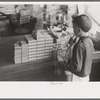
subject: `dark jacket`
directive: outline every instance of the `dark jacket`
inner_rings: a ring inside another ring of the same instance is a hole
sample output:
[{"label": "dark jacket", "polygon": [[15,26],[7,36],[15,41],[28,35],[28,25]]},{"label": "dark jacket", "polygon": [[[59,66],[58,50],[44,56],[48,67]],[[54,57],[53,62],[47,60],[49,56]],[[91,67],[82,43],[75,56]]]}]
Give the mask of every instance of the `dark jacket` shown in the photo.
[{"label": "dark jacket", "polygon": [[81,37],[77,43],[75,45],[73,49],[73,53],[72,58],[69,64],[66,64],[64,65],[66,69],[70,70],[71,72],[81,77],[85,77],[90,74],[92,65],[92,60],[93,52],[93,48],[94,50],[92,40],[88,37]]}]

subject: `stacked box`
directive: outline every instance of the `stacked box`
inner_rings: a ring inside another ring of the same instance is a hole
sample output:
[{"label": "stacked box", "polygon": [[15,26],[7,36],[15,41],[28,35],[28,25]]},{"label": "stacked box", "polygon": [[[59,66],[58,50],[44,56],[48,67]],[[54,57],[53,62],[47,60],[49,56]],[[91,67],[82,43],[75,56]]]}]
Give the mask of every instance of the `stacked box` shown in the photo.
[{"label": "stacked box", "polygon": [[25,35],[25,37],[28,43],[28,60],[31,61],[36,61],[36,49],[37,41],[31,36],[33,35]]},{"label": "stacked box", "polygon": [[33,35],[25,35],[25,40],[23,40],[19,43],[17,43],[14,45],[15,51],[15,58],[14,56],[15,63],[19,63],[23,62],[34,61],[43,59],[47,58],[51,58],[52,54],[53,46],[54,46],[53,41],[53,39],[47,32],[43,31],[38,31],[38,34],[36,34],[36,39],[33,38]]},{"label": "stacked box", "polygon": [[37,60],[40,59],[46,58],[50,58],[52,54],[53,44],[53,38],[49,35],[47,30],[38,30],[36,33],[36,30],[33,34],[33,36],[36,40],[37,38]]},{"label": "stacked box", "polygon": [[50,58],[52,55],[53,46],[54,46],[53,42],[53,38],[46,32],[45,34],[44,32],[45,38],[45,55],[44,56],[48,58]]},{"label": "stacked box", "polygon": [[34,38],[34,39],[38,40],[44,38],[44,35],[41,33],[45,32],[42,30],[33,30],[32,35]]},{"label": "stacked box", "polygon": [[45,41],[44,54],[44,58],[50,58],[52,55],[53,43],[53,38],[49,35],[47,30],[39,30],[39,32],[43,35],[45,40],[43,41]]},{"label": "stacked box", "polygon": [[14,44],[14,60],[15,64],[20,63],[21,63],[21,46],[19,42],[18,42]]},{"label": "stacked box", "polygon": [[21,54],[22,60],[22,62],[28,62],[28,44],[24,39],[22,42],[21,40],[22,52],[22,56]]},{"label": "stacked box", "polygon": [[44,58],[44,54],[45,46],[45,38],[43,34],[39,31],[38,30],[37,37],[37,60],[42,59]]},{"label": "stacked box", "polygon": [[39,31],[35,31],[31,34],[33,35],[25,35],[26,39],[28,43],[28,54],[29,56],[28,57],[29,61],[36,60],[38,60],[46,58],[50,58],[52,54],[53,44],[53,38],[49,35],[47,31],[43,30],[37,30]]}]

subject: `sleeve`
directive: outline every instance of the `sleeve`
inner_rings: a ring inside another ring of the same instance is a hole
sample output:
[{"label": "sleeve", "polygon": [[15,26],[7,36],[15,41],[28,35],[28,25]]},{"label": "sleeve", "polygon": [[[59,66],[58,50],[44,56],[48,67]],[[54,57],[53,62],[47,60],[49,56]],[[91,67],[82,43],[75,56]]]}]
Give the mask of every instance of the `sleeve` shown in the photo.
[{"label": "sleeve", "polygon": [[73,50],[73,54],[71,62],[69,64],[65,63],[64,67],[65,65],[65,69],[67,69],[71,71],[72,73],[76,73],[81,71],[84,61],[84,60],[86,56],[86,52],[84,51],[86,51],[84,47],[80,45],[76,45]]}]

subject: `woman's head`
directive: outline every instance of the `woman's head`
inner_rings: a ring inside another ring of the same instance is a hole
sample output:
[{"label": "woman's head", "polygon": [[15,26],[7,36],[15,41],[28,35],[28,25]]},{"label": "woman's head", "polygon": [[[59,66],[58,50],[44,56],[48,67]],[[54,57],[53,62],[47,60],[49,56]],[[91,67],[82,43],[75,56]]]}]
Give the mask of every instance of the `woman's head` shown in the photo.
[{"label": "woman's head", "polygon": [[83,14],[83,15],[71,17],[73,18],[73,22],[74,34],[77,36],[81,34],[80,31],[84,31],[82,32],[86,33],[90,30],[92,26],[92,22],[91,21],[87,15]]}]

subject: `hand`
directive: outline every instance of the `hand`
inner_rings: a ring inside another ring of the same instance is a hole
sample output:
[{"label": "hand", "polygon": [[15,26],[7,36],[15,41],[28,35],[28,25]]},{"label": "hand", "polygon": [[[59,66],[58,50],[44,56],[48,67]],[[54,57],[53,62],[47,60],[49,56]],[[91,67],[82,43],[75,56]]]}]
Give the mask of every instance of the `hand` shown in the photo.
[{"label": "hand", "polygon": [[63,61],[63,59],[61,55],[57,55],[57,60],[59,61]]},{"label": "hand", "polygon": [[54,64],[55,70],[55,75],[56,73],[59,77],[60,76],[62,72],[62,68],[60,67],[62,67],[59,62],[55,62]]},{"label": "hand", "polygon": [[69,43],[71,46],[74,42],[75,43],[73,39],[71,38],[70,38]]},{"label": "hand", "polygon": [[56,69],[55,70],[55,74],[58,74],[56,75],[60,76],[62,72],[62,70],[58,68]]}]

